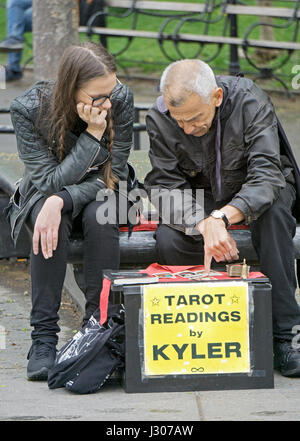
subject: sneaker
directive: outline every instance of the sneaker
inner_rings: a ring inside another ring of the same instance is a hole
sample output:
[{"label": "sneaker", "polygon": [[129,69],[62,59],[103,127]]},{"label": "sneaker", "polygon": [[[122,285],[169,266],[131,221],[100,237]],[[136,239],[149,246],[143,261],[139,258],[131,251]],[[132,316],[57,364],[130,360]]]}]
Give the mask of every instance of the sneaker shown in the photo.
[{"label": "sneaker", "polygon": [[0,42],[0,52],[7,52],[18,51],[22,51],[24,47],[23,42],[13,37],[9,37],[4,40]]},{"label": "sneaker", "polygon": [[23,75],[22,71],[15,71],[11,70],[8,66],[5,66],[5,80],[8,82],[17,80],[21,79]]},{"label": "sneaker", "polygon": [[27,358],[29,361],[27,367],[27,376],[29,380],[38,381],[47,381],[48,377],[48,373],[54,364],[55,359],[56,355],[56,346],[54,343],[46,342],[36,339],[38,340],[34,340],[28,354]]},{"label": "sneaker", "polygon": [[293,348],[291,342],[286,340],[281,340],[277,339],[279,340],[274,340],[274,369],[279,370],[283,376],[292,377],[300,377],[300,348]]}]

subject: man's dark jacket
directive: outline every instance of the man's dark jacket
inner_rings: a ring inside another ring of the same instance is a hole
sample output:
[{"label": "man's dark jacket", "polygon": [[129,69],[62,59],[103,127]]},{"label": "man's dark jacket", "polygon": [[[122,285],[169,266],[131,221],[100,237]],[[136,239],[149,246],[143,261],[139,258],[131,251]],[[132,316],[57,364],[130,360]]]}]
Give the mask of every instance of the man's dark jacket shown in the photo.
[{"label": "man's dark jacket", "polygon": [[[145,187],[153,203],[158,207],[158,201],[149,194],[154,189],[175,189],[179,190],[201,188],[210,189],[213,198],[220,207],[228,203],[244,212],[246,224],[260,217],[277,199],[280,191],[285,186],[286,181],[296,184],[297,196],[294,213],[298,221],[300,220],[300,173],[287,138],[278,120],[271,102],[267,95],[249,79],[233,77],[217,77],[218,86],[223,88],[224,96],[222,105],[216,114],[211,128],[207,134],[201,137],[186,135],[169,113],[162,97],[159,97],[156,103],[149,111],[146,118],[147,129],[150,139],[150,158],[152,169],[145,178]],[[196,203],[193,206],[187,198],[187,203],[182,206],[173,205],[173,211],[184,211],[182,225],[170,225],[186,232],[203,218],[203,207]],[[218,115],[220,119],[220,170],[216,169],[217,146],[216,141]],[[217,186],[217,176],[219,172],[222,185]],[[171,219],[180,218],[179,213],[172,213]],[[163,217],[162,210],[159,215]]]},{"label": "man's dark jacket", "polygon": [[[57,160],[55,140],[52,147],[53,154],[49,154],[49,147],[47,143],[47,125],[39,124],[39,111],[41,102],[50,99],[54,86],[54,82],[39,82],[14,100],[11,105],[11,118],[16,134],[18,153],[25,166],[24,175],[21,179],[6,211],[11,227],[11,236],[15,243],[31,209],[36,202],[44,196],[49,196],[62,191],[67,191],[72,200],[72,218],[74,219],[86,204],[96,199],[97,192],[102,188],[106,188],[103,176],[103,166],[109,158],[104,138],[100,142],[85,131],[87,124],[80,120],[80,125],[75,132],[67,132],[66,143],[65,147],[67,154],[61,163]],[[124,181],[128,180],[128,171],[127,162],[132,144],[133,116],[133,94],[127,86],[120,83],[114,89],[111,100],[115,135],[111,160],[113,172],[118,179]]]}]

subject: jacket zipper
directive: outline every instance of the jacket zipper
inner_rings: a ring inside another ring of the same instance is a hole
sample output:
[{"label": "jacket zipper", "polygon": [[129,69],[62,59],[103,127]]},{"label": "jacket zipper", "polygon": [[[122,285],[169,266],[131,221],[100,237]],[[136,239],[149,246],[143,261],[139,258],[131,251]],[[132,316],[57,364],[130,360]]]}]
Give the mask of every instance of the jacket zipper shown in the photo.
[{"label": "jacket zipper", "polygon": [[94,155],[89,165],[82,175],[80,176],[79,181],[82,179],[91,167],[91,166],[99,152],[101,148],[101,147],[99,144],[97,152]]},{"label": "jacket zipper", "polygon": [[106,186],[105,182],[101,179],[99,178],[97,178],[97,182],[98,181],[102,183]]},{"label": "jacket zipper", "polygon": [[35,191],[25,204],[16,217],[12,226],[11,233],[11,237],[13,241],[13,235],[15,228],[16,223],[19,217],[22,213],[26,207],[27,205],[34,195],[36,195],[38,191],[36,191],[36,193]]},{"label": "jacket zipper", "polygon": [[98,169],[98,167],[102,165],[109,160],[109,155],[104,161],[93,166],[90,166],[87,170],[87,172],[92,171],[90,170]]}]

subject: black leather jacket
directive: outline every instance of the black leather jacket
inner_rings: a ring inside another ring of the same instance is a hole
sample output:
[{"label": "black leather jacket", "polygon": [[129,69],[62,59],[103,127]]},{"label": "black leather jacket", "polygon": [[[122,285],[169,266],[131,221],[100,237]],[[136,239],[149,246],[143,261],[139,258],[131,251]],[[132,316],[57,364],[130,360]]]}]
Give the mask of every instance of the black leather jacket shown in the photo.
[{"label": "black leather jacket", "polygon": [[[145,187],[154,205],[159,208],[158,199],[151,197],[151,189],[167,190],[174,189],[178,190],[203,188],[211,192],[218,208],[228,203],[244,212],[246,224],[255,220],[275,202],[287,179],[294,184],[296,178],[299,185],[299,170],[287,140],[278,131],[278,121],[271,102],[267,95],[248,78],[228,77],[216,77],[219,87],[223,88],[224,98],[220,110],[220,137],[219,148],[221,161],[219,171],[216,169],[216,159],[218,147],[216,143],[218,114],[216,114],[211,128],[207,134],[201,137],[187,136],[170,114],[161,96],[149,111],[146,118],[147,129],[150,139],[150,158],[152,169],[145,178]],[[182,226],[165,220],[168,224],[187,233],[204,217],[203,202],[183,197],[183,204],[173,204],[171,219],[182,219]],[[218,171],[220,179],[220,186],[217,185]],[[160,217],[163,218],[163,214],[160,210]]]},{"label": "black leather jacket", "polygon": [[[48,196],[66,189],[71,197],[73,206],[72,217],[75,218],[86,204],[95,199],[99,189],[106,187],[103,179],[102,166],[110,158],[104,140],[99,141],[88,134],[84,130],[78,133],[67,132],[66,147],[67,154],[63,161],[59,163],[55,154],[49,154],[46,142],[47,136],[46,129],[41,126],[36,132],[35,125],[41,101],[41,94],[54,87],[54,83],[46,82],[38,82],[31,88],[15,99],[13,101],[10,108],[12,121],[16,134],[18,153],[25,166],[24,176],[20,181],[12,198],[6,212],[11,225],[11,236],[15,243],[22,227],[32,206],[43,196]],[[111,159],[113,172],[121,180],[128,180],[128,169],[127,162],[132,144],[133,116],[133,94],[127,86],[120,83],[114,89],[111,100],[115,135]],[[90,168],[98,165],[98,170]]]}]

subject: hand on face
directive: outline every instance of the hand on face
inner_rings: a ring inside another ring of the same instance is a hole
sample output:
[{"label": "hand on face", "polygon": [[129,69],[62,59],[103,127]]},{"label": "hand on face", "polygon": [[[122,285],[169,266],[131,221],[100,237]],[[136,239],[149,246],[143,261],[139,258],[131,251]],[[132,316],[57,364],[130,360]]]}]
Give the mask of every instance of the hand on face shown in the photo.
[{"label": "hand on face", "polygon": [[[108,113],[112,106],[111,100],[111,96],[116,85],[117,80],[115,72],[107,75],[97,77],[82,84],[75,95],[76,107],[77,112],[80,118],[88,124],[87,131],[100,140],[105,132],[107,124],[106,118]],[[100,102],[98,105],[95,101]]]},{"label": "hand on face", "polygon": [[87,131],[96,137],[100,139],[105,131],[107,124],[106,118],[107,114],[107,110],[100,107],[93,107],[92,105],[83,103],[82,101],[77,104],[77,111],[80,118],[88,124]]}]

